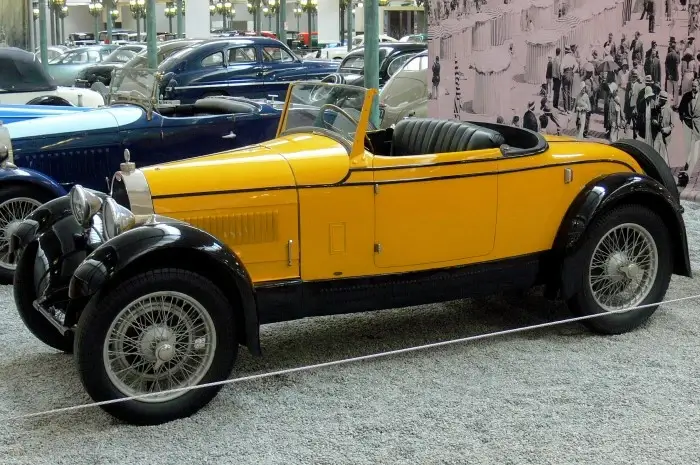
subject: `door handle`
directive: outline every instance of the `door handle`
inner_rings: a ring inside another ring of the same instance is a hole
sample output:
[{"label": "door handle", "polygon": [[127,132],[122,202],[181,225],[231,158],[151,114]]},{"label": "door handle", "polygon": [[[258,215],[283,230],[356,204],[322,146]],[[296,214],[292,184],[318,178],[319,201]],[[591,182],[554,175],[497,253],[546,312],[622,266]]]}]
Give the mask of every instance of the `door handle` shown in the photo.
[{"label": "door handle", "polygon": [[235,139],[237,137],[235,133],[232,130],[229,134],[222,136],[222,139]]}]

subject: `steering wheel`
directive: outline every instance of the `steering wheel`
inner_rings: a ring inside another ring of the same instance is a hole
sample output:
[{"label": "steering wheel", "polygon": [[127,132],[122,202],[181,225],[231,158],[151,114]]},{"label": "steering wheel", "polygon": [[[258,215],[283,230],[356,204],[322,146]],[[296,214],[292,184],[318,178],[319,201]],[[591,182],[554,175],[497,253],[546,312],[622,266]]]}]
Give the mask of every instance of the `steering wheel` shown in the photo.
[{"label": "steering wheel", "polygon": [[[327,129],[336,130],[340,130],[332,124],[326,121],[323,117],[325,110],[328,109],[332,110],[343,116],[356,125],[354,126],[359,128],[359,122],[354,118],[345,110],[333,104],[325,104],[319,107],[319,111],[316,119],[316,123],[320,123],[324,125]],[[364,140],[367,147],[370,152],[374,153],[373,146],[371,142],[365,131]]]},{"label": "steering wheel", "polygon": [[317,86],[310,92],[309,97],[310,102],[316,102],[320,100],[324,100],[328,96],[332,90],[332,88],[325,86]]},{"label": "steering wheel", "polygon": [[329,130],[330,129],[335,127],[331,123],[326,122],[323,116],[325,109],[330,109],[340,114],[352,122],[357,126],[359,125],[359,122],[343,109],[333,104],[328,103],[323,105],[319,108],[318,118],[322,124],[330,126]]}]

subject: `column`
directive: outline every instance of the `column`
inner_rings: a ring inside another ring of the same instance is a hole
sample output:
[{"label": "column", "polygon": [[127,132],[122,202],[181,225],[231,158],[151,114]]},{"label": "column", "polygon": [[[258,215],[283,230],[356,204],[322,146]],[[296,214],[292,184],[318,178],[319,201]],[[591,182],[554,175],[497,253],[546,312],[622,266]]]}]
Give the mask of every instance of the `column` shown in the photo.
[{"label": "column", "polygon": [[209,12],[209,0],[186,0],[186,13],[184,16],[184,27],[183,36],[190,38],[208,38],[211,34],[209,26],[210,13]]},{"label": "column", "polygon": [[356,12],[354,22],[354,35],[359,32],[364,32],[364,4],[362,8],[358,7],[356,8]]},{"label": "column", "polygon": [[319,1],[317,9],[318,9],[317,22],[316,26],[318,33],[318,40],[337,41],[340,34],[340,29],[338,20],[340,13],[339,1]]}]

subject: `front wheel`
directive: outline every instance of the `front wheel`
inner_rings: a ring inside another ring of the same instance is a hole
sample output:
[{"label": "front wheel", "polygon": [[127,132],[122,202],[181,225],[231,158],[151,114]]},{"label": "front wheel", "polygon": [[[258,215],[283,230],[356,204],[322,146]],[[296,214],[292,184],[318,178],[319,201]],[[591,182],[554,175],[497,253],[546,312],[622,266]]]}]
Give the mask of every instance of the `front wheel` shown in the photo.
[{"label": "front wheel", "polygon": [[[582,316],[607,313],[662,301],[668,288],[672,272],[672,252],[670,236],[662,219],[654,211],[639,205],[625,205],[613,209],[595,221],[587,231],[582,244],[570,269],[564,269],[565,279],[575,279],[576,292],[568,301],[568,305],[574,313]],[[654,306],[582,320],[584,324],[594,331],[605,334],[618,334],[633,330],[648,320],[658,307]]]},{"label": "front wheel", "polygon": [[10,238],[17,226],[33,212],[38,207],[52,199],[52,197],[40,190],[33,187],[21,185],[16,185],[3,188],[0,194],[0,281],[11,282],[16,268],[16,262],[9,260],[9,252]]},{"label": "front wheel", "polygon": [[218,287],[202,276],[181,269],[159,269],[137,275],[92,300],[81,315],[75,338],[75,355],[82,383],[93,400],[97,402],[152,393],[164,392],[155,396],[103,405],[102,408],[114,416],[129,423],[143,425],[155,425],[190,416],[208,404],[219,390],[220,386],[173,392],[166,391],[224,380],[229,376],[235,361],[238,347],[232,310],[228,301]]}]

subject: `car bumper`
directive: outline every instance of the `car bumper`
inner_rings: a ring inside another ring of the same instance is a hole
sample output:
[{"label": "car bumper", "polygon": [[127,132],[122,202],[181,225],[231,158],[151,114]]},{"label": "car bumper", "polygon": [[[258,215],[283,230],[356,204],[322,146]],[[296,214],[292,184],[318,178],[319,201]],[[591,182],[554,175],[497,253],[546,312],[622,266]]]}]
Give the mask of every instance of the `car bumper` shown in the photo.
[{"label": "car bumper", "polygon": [[[20,264],[32,270],[33,279],[25,279],[18,285],[34,287],[30,291],[35,297],[33,307],[52,324],[62,334],[73,329],[77,317],[87,301],[69,299],[68,294],[69,284],[74,272],[90,253],[102,243],[101,232],[101,221],[94,222],[89,234],[76,222],[71,213],[66,213],[66,207],[69,207],[69,196],[64,196],[49,202],[36,210],[14,230],[10,238],[10,251],[13,256],[21,250],[34,251],[34,253],[23,253],[19,256]],[[28,259],[31,263],[20,263]]]}]

